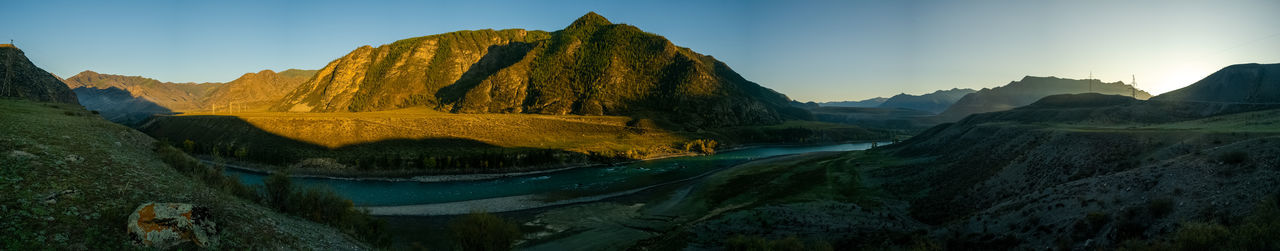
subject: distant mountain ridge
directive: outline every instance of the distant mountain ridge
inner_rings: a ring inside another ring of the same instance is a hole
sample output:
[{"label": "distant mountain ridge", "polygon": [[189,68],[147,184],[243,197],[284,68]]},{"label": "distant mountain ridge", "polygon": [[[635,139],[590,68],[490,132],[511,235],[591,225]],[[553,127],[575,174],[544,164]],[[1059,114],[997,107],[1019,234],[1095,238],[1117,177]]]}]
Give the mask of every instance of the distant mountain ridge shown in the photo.
[{"label": "distant mountain ridge", "polygon": [[316,76],[286,96],[271,110],[302,112],[371,111],[424,106],[455,113],[517,113],[639,116],[655,118],[696,127],[778,123],[787,118],[806,118],[810,115],[802,109],[790,106],[786,96],[744,79],[722,62],[675,45],[663,37],[626,24],[614,24],[596,13],[588,13],[562,30],[552,32],[517,30],[495,30],[462,31],[407,39],[377,47],[363,46],[322,68]]},{"label": "distant mountain ridge", "polygon": [[[207,83],[203,84],[162,82],[157,80],[138,76],[129,76],[106,74],[102,74],[92,71],[84,71],[65,80],[67,86],[74,90],[87,89],[106,89],[113,88],[125,91],[135,97],[140,97],[170,110],[194,110],[203,109],[200,99],[214,89],[221,86],[221,83]],[[101,110],[101,106],[92,105],[86,107],[92,110]],[[80,97],[84,99],[93,97]]]},{"label": "distant mountain ridge", "polygon": [[1170,101],[1232,102],[1239,103],[1280,103],[1280,64],[1261,64],[1253,63],[1232,65],[1224,68],[1191,85],[1153,97],[1151,100]]},{"label": "distant mountain ridge", "polygon": [[953,104],[968,94],[976,92],[978,90],[954,88],[949,90],[939,90],[931,93],[920,95],[898,94],[888,99],[877,107],[883,108],[903,108],[930,112],[935,114],[943,112]]},{"label": "distant mountain ridge", "polygon": [[945,121],[953,121],[961,119],[971,114],[1009,110],[1018,107],[1028,105],[1044,97],[1059,94],[1073,94],[1094,92],[1102,94],[1129,96],[1136,93],[1135,98],[1141,100],[1149,99],[1151,95],[1144,91],[1135,89],[1131,86],[1119,81],[1107,83],[1096,79],[1084,80],[1069,79],[1053,77],[1041,77],[1027,76],[1019,81],[1014,81],[1004,86],[993,88],[986,88],[964,96],[940,114],[938,118]]},{"label": "distant mountain ridge", "polygon": [[3,62],[0,66],[0,84],[0,97],[13,97],[32,100],[50,102],[58,102],[72,104],[80,104],[75,94],[63,84],[60,78],[34,65],[26,56],[24,52],[11,44],[0,44],[0,58]]},{"label": "distant mountain ridge", "polygon": [[101,112],[103,117],[111,121],[127,125],[136,125],[152,115],[177,112],[229,110],[233,108],[241,111],[264,110],[268,106],[312,76],[317,71],[289,69],[279,73],[269,70],[245,74],[235,80],[225,83],[179,83],[163,82],[145,77],[102,74],[91,71],[85,71],[63,81],[77,94],[79,100],[86,108]]},{"label": "distant mountain ridge", "polygon": [[882,97],[876,97],[868,99],[856,101],[834,101],[818,103],[820,106],[827,107],[858,107],[863,108],[878,107],[890,98]]},{"label": "distant mountain ridge", "polygon": [[[150,78],[134,76],[116,76],[116,74],[102,74],[87,70],[65,80],[67,86],[87,96],[81,96],[82,100],[95,99],[96,93],[109,93],[104,91],[114,87],[116,91],[111,91],[110,100],[124,101],[119,92],[127,93],[139,101],[152,102],[160,108],[175,111],[211,110],[217,106],[224,109],[228,106],[236,106],[243,109],[264,108],[277,100],[286,93],[299,85],[315,74],[316,70],[289,69],[279,73],[269,69],[254,73],[244,73],[243,76],[226,83],[184,83],[162,82]],[[129,110],[122,108],[109,108],[112,102],[94,102],[86,107],[94,110]]]}]

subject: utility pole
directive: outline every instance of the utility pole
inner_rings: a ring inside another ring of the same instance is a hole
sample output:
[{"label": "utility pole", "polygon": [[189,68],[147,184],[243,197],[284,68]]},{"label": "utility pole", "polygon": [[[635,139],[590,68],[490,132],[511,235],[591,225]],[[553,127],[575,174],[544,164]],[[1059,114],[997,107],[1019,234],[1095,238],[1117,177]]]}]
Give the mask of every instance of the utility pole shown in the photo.
[{"label": "utility pole", "polygon": [[1093,76],[1091,71],[1090,71],[1088,79],[1086,79],[1089,85],[1089,92],[1093,93],[1093,80],[1092,82]]}]

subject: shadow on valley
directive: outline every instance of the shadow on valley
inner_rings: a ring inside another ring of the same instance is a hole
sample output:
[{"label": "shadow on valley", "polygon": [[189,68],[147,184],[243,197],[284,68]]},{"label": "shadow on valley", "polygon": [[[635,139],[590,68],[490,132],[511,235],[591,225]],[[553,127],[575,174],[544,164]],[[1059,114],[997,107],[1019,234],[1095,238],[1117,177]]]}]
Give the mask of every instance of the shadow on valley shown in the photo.
[{"label": "shadow on valley", "polygon": [[596,161],[613,161],[613,158],[567,151],[550,149],[502,147],[474,140],[456,138],[391,139],[349,145],[333,148],[293,139],[262,130],[238,117],[204,115],[175,117],[161,116],[145,124],[140,130],[167,143],[192,154],[269,164],[284,167],[291,167],[296,172],[311,172],[357,176],[392,176],[418,174],[485,173],[518,171],[527,168],[542,168]]},{"label": "shadow on valley", "polygon": [[83,106],[97,108],[101,116],[109,121],[132,127],[136,127],[152,116],[158,114],[175,114],[172,110],[149,100],[144,97],[134,95],[129,91],[113,87],[104,88],[78,87],[71,90],[76,94],[79,101]]}]

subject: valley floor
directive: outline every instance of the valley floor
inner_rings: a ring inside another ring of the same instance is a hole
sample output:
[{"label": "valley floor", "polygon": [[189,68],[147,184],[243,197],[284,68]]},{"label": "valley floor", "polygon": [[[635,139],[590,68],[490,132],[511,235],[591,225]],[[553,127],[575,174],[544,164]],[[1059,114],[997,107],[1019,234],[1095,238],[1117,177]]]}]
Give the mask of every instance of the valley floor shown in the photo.
[{"label": "valley floor", "polygon": [[[1171,249],[1195,246],[1198,240],[1220,241],[1218,245],[1270,245],[1265,233],[1274,233],[1280,209],[1273,205],[1280,189],[1280,162],[1268,156],[1280,156],[1280,110],[1265,110],[1170,123],[1138,124],[1094,123],[1031,124],[1012,122],[987,123],[966,131],[974,137],[941,141],[945,146],[913,141],[915,145],[951,150],[934,154],[908,154],[914,149],[892,146],[865,151],[795,155],[751,162],[689,182],[622,199],[565,206],[521,218],[528,230],[522,249],[553,250],[565,247],[592,249],[647,248],[651,249],[712,248],[750,243],[798,240],[809,247],[844,249],[914,248],[927,249],[990,249],[1035,248],[1080,249],[1115,247]],[[1215,226],[1239,236],[1201,236],[1202,226]],[[967,142],[993,137],[1004,139],[985,143]],[[967,145],[982,153],[968,151],[956,145]],[[993,156],[1010,156],[1007,163]]]},{"label": "valley floor", "polygon": [[619,116],[540,115],[534,114],[464,114],[446,113],[423,108],[388,111],[349,113],[291,113],[287,112],[193,113],[158,117],[140,126],[141,131],[211,160],[221,158],[241,162],[240,166],[269,168],[290,167],[297,174],[366,178],[409,178],[420,176],[498,174],[562,169],[569,167],[702,154],[754,144],[808,144],[862,140],[883,140],[893,136],[883,131],[862,129],[856,126],[804,121],[791,121],[777,125],[732,127],[694,131],[672,130],[650,120]]}]

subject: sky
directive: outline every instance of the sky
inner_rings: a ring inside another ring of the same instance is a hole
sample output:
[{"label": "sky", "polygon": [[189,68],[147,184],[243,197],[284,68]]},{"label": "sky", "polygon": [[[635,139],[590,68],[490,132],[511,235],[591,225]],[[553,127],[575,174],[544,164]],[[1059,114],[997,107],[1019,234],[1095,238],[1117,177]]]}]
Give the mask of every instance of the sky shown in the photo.
[{"label": "sky", "polygon": [[1225,66],[1242,63],[1280,63],[1280,1],[1177,1],[1052,1],[977,0],[967,1],[615,1],[193,1],[99,1],[7,0],[0,12],[0,39],[12,39],[36,65],[65,78],[85,70],[111,74],[143,76],[169,82],[225,82],[257,70],[316,69],[362,45],[383,45],[401,39],[460,30],[517,28],[555,31],[592,10],[616,23],[626,23],[667,38],[677,45],[716,57],[750,80],[800,101],[858,100],[901,93],[922,94],[941,89],[998,87],[1026,76],[1051,76],[1128,82],[1136,75],[1139,88],[1157,94],[1184,87]]}]

